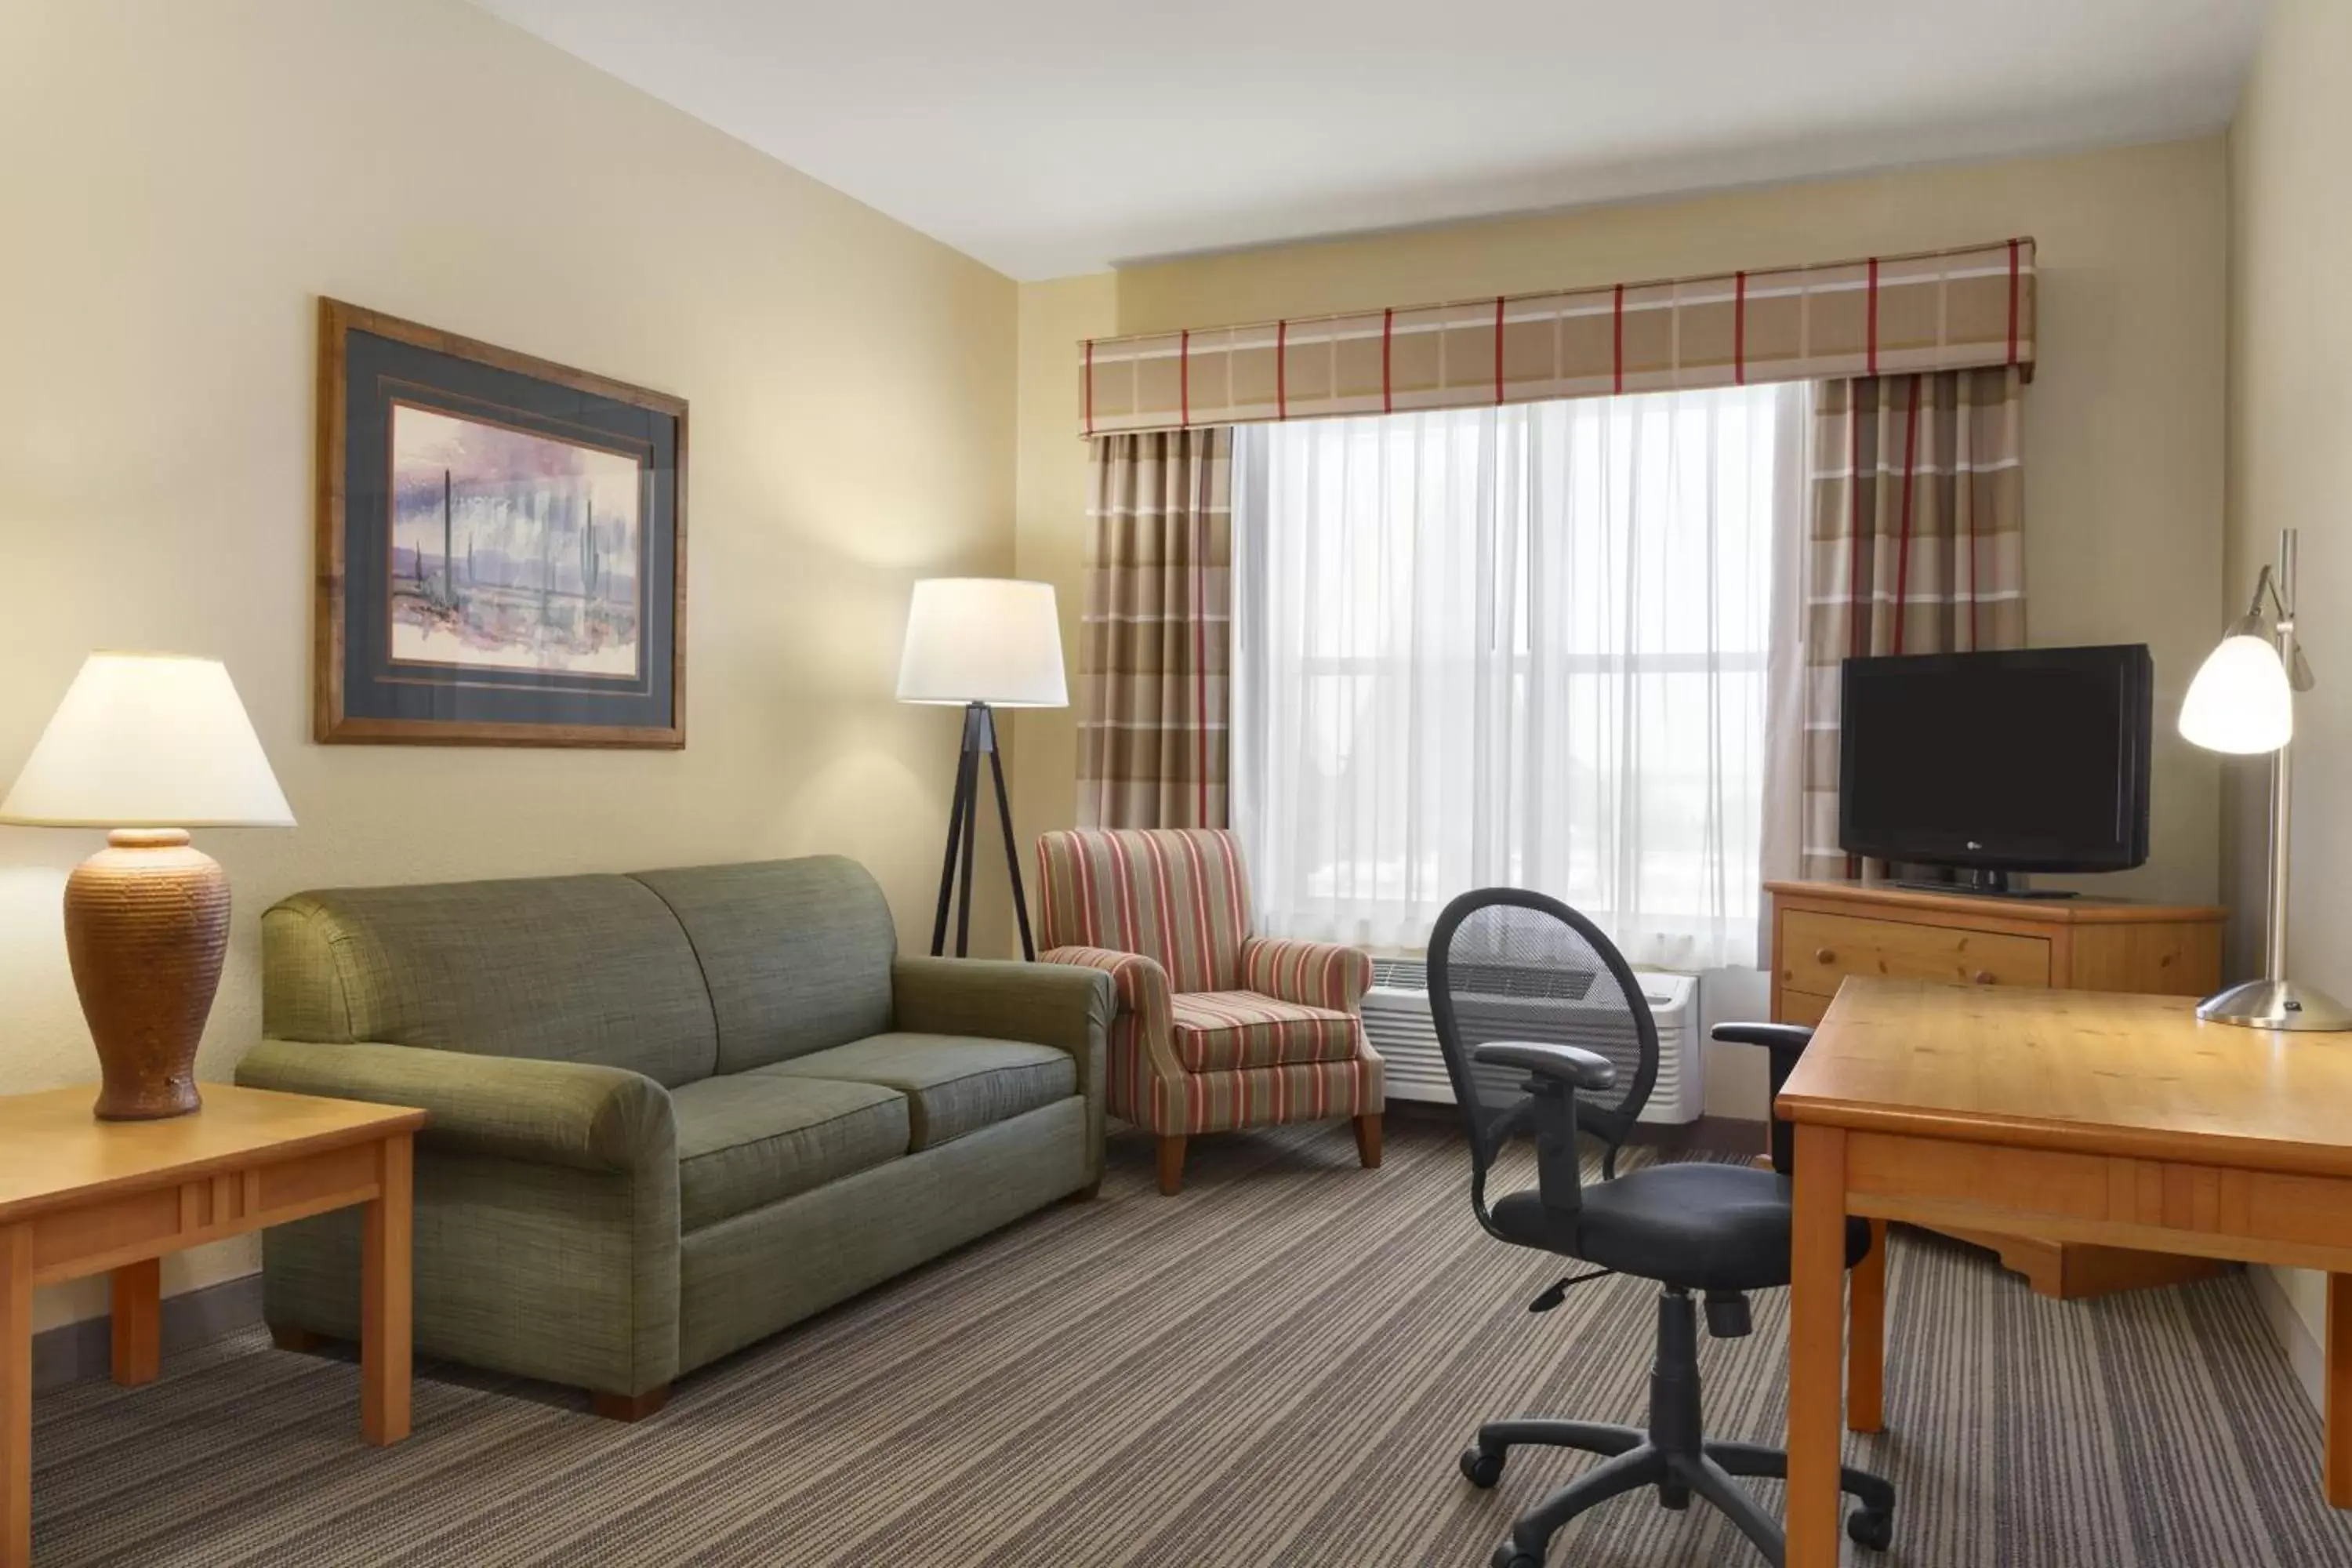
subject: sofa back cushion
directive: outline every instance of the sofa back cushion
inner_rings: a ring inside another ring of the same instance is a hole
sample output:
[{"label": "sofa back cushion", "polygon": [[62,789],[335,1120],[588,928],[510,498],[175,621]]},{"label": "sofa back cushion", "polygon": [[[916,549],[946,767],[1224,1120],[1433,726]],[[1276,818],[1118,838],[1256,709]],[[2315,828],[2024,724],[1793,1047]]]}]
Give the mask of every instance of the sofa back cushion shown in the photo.
[{"label": "sofa back cushion", "polygon": [[665,901],[635,879],[609,875],[325,890],[295,895],[265,914],[265,1032],[274,1037],[332,1042],[373,1041],[496,1056],[587,1062],[637,1070],[669,1088],[708,1076],[718,1059],[718,1032],[694,948]]},{"label": "sofa back cushion", "polygon": [[861,865],[839,856],[644,872],[635,879],[667,903],[690,940],[708,986],[718,1030],[718,1071],[733,1074],[889,1030],[892,1018],[892,969],[897,951],[895,924],[880,888]]}]

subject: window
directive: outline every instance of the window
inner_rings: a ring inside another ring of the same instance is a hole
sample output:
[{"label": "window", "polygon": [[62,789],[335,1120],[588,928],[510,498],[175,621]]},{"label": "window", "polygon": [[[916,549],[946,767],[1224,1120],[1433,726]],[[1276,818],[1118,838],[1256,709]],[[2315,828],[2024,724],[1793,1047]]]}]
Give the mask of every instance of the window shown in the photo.
[{"label": "window", "polygon": [[1507,883],[1553,892],[1596,920],[1638,962],[1696,969],[1755,963],[1775,510],[1783,502],[1781,434],[1803,429],[1799,388],[1738,388],[1242,427],[1237,448],[1234,810],[1252,866],[1261,930],[1388,949],[1420,948],[1446,900],[1472,887]]}]

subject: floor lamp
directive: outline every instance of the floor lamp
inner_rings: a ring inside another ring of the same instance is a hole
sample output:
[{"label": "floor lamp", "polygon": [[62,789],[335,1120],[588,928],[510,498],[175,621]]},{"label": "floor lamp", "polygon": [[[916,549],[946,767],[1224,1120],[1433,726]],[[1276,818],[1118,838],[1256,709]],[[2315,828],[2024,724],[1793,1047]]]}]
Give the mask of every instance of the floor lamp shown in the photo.
[{"label": "floor lamp", "polygon": [[1003,579],[929,579],[915,583],[897,692],[899,701],[964,706],[964,722],[931,946],[933,956],[944,954],[950,902],[957,904],[955,955],[968,953],[981,761],[985,756],[993,779],[1014,908],[1024,958],[1035,958],[994,719],[995,707],[1066,707],[1067,696],[1055,593],[1048,584]]},{"label": "floor lamp", "polygon": [[2293,982],[2288,975],[2288,926],[2294,695],[2315,684],[2296,637],[2296,531],[2282,532],[2277,563],[2262,567],[2250,609],[2201,665],[2182,704],[2179,730],[2193,744],[2229,754],[2271,754],[2270,862],[2263,977],[2233,985],[2199,1004],[2201,1019],[2265,1028],[2312,1031],[2352,1031],[2352,1013],[2322,991]]}]

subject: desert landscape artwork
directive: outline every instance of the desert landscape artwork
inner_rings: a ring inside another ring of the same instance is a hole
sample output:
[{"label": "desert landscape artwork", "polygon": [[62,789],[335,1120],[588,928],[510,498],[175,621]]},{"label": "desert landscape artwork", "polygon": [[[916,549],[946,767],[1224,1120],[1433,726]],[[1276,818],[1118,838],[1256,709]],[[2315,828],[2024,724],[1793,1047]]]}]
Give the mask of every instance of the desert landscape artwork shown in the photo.
[{"label": "desert landscape artwork", "polygon": [[634,678],[642,670],[643,471],[632,456],[397,402],[391,419],[390,656],[394,662]]}]

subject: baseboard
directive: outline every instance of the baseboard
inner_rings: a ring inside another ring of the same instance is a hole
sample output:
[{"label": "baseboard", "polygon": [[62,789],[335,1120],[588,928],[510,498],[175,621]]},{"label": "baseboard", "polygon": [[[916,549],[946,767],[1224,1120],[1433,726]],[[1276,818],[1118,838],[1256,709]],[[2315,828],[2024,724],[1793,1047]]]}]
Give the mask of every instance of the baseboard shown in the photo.
[{"label": "baseboard", "polygon": [[2273,1332],[2287,1356],[2295,1377],[2315,1407],[2325,1412],[2325,1354],[2305,1321],[2287,1296],[2273,1269],[2255,1265],[2246,1269],[2256,1300]]},{"label": "baseboard", "polygon": [[[161,1343],[165,1355],[210,1342],[260,1322],[262,1314],[262,1276],[256,1272],[163,1299],[161,1310]],[[110,1375],[110,1317],[103,1315],[51,1329],[35,1336],[32,1350],[34,1388],[38,1393],[90,1378],[102,1378]]]}]

